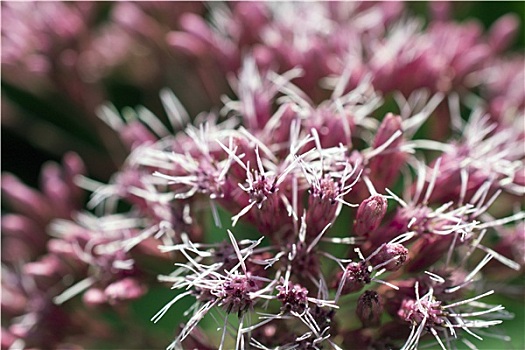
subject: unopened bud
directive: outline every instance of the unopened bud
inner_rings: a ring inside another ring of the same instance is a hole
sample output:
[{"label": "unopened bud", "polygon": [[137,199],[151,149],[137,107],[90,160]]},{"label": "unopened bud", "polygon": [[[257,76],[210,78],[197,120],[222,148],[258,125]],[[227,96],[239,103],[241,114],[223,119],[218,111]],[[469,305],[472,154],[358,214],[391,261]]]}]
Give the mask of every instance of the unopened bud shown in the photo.
[{"label": "unopened bud", "polygon": [[99,288],[90,288],[84,293],[82,298],[84,303],[88,306],[91,307],[99,306],[106,303],[107,301],[107,297],[103,290]]},{"label": "unopened bud", "polygon": [[141,283],[136,280],[132,278],[125,278],[111,284],[105,288],[104,292],[108,299],[110,303],[114,303],[120,301],[137,299],[146,293],[146,289]]},{"label": "unopened bud", "polygon": [[426,235],[419,238],[411,245],[410,252],[410,260],[404,269],[408,272],[419,272],[427,269],[441,259],[449,250],[453,239],[453,235]]},{"label": "unopened bud", "polygon": [[382,306],[379,297],[378,293],[374,291],[368,290],[363,293],[359,298],[357,304],[356,313],[358,317],[362,323],[364,327],[375,327],[379,326],[381,322]]},{"label": "unopened bud", "polygon": [[406,154],[400,148],[404,141],[402,123],[402,117],[388,113],[381,123],[374,138],[372,145],[374,149],[371,153],[373,156],[368,163],[369,172],[368,176],[378,191],[382,191],[393,184],[398,177],[401,168],[406,161]]},{"label": "unopened bud", "polygon": [[206,43],[198,39],[196,39],[194,35],[184,32],[176,31],[172,31],[166,35],[166,40],[169,46],[180,52],[182,52],[187,55],[197,57],[197,58],[202,57],[207,53],[207,48]]},{"label": "unopened bud", "polygon": [[39,224],[47,224],[52,216],[51,210],[52,207],[47,199],[39,192],[25,185],[16,176],[9,174],[2,174],[1,179],[1,189],[6,202],[14,209],[20,213],[32,219]]},{"label": "unopened bud", "polygon": [[491,27],[489,31],[489,35],[488,39],[489,43],[493,49],[497,52],[503,51],[509,47],[513,42],[517,35],[519,31],[520,22],[519,17],[513,14],[508,14],[498,19]]},{"label": "unopened bud", "polygon": [[9,349],[13,347],[13,345],[17,339],[17,337],[8,330],[2,327],[1,330],[0,344],[2,349]]},{"label": "unopened bud", "polygon": [[[377,148],[385,143],[398,131],[402,130],[402,119],[400,116],[388,113],[380,124],[373,142],[373,147]],[[398,145],[402,142],[402,138],[398,138],[393,141],[389,147],[394,147]]]},{"label": "unopened bud", "polygon": [[32,276],[35,279],[39,277],[47,278],[59,276],[64,276],[71,272],[69,267],[58,256],[51,254],[42,256],[39,260],[25,264],[23,268],[24,274]]},{"label": "unopened bud", "polygon": [[408,251],[402,244],[396,243],[389,243],[383,245],[377,254],[371,257],[370,261],[373,266],[377,269],[383,268],[389,271],[396,271],[402,267],[407,259],[408,255]]},{"label": "unopened bud", "polygon": [[369,233],[374,231],[380,224],[386,212],[387,208],[387,201],[384,196],[380,195],[372,195],[372,196],[364,200],[360,205],[358,209],[354,226],[354,233],[359,236],[365,235]]},{"label": "unopened bud", "polygon": [[344,272],[342,272],[337,280],[344,284],[341,290],[341,294],[348,294],[356,292],[362,289],[365,285],[371,281],[371,267],[363,262],[357,263],[352,261],[347,267]]},{"label": "unopened bud", "polygon": [[180,17],[180,25],[184,31],[194,36],[195,40],[199,40],[207,44],[213,44],[213,33],[207,25],[204,19],[195,14],[191,13],[186,13]]},{"label": "unopened bud", "polygon": [[148,143],[152,143],[157,141],[157,137],[148,130],[147,127],[140,122],[135,120],[133,120],[120,130],[120,137],[122,140],[131,150],[143,144]]}]

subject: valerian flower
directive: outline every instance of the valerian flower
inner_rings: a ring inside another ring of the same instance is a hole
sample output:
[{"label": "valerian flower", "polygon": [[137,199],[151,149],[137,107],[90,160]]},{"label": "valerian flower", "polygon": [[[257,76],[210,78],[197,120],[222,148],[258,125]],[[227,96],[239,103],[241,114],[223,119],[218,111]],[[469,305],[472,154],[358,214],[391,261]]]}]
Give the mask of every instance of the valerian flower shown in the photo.
[{"label": "valerian flower", "polygon": [[[415,288],[415,299],[404,299],[397,315],[404,320],[412,324],[411,332],[406,342],[403,346],[403,349],[416,349],[422,336],[425,332],[429,332],[435,339],[441,348],[446,349],[445,345],[449,345],[449,336],[456,338],[456,329],[461,329],[467,333],[476,337],[474,329],[481,328],[486,328],[501,323],[502,320],[489,318],[486,320],[482,318],[486,315],[497,314],[503,310],[502,305],[490,305],[478,302],[476,301],[493,293],[492,291],[477,296],[472,298],[451,303],[444,303],[435,298],[432,287],[424,295],[420,295],[419,285],[416,281]],[[470,341],[463,339],[464,344],[471,345]],[[440,333],[444,333],[445,341],[441,340]],[[466,308],[470,311],[461,312],[461,308]]]},{"label": "valerian flower", "polygon": [[[104,37],[92,36],[90,23],[80,5],[34,5],[52,12],[38,13],[36,24],[44,28],[42,47],[24,35],[17,52],[15,36],[9,36],[3,65],[22,64],[49,75],[80,54],[86,61],[81,74],[91,70],[98,80],[112,66],[130,65],[122,45],[127,42],[149,53],[156,71],[144,68],[144,77],[159,76],[155,89],[174,76],[185,91],[182,95],[163,88],[154,106],[121,107],[120,101],[101,105],[96,113],[128,155],[110,179],[89,178],[81,159],[69,153],[61,166],[45,165],[40,192],[29,188],[12,175],[2,175],[2,193],[15,213],[2,216],[3,311],[2,347],[61,347],[73,340],[90,347],[100,346],[85,334],[119,335],[97,317],[99,312],[111,310],[131,332],[118,346],[220,349],[288,349],[399,348],[408,350],[426,347],[456,348],[458,341],[473,349],[473,340],[490,334],[507,341],[490,328],[512,317],[502,306],[485,303],[483,297],[511,290],[491,282],[523,274],[524,212],[519,210],[525,190],[523,112],[523,56],[502,56],[518,27],[514,16],[502,17],[485,36],[477,23],[451,21],[447,4],[432,4],[433,17],[428,25],[406,13],[399,3],[239,3],[207,5],[126,3],[109,6],[104,19],[112,23]],[[135,329],[130,304],[143,297],[159,305],[148,317],[156,324],[168,313],[177,314],[183,324],[173,324],[176,334],[168,341]],[[171,285],[171,295],[160,301],[155,283]],[[106,35],[121,40],[111,56]],[[178,308],[181,299],[191,299],[191,307],[181,312]],[[91,192],[84,211],[82,188]],[[83,97],[86,80],[72,94]],[[47,25],[51,14],[56,14],[56,27]],[[5,5],[6,12],[15,14],[15,6]],[[96,69],[107,52],[108,62]]]}]

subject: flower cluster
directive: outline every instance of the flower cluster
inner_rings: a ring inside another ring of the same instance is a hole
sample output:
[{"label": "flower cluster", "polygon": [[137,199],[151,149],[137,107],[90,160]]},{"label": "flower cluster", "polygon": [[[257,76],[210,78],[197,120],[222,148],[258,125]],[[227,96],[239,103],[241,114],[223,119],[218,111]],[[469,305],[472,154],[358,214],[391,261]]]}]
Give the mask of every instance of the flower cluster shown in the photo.
[{"label": "flower cluster", "polygon": [[[194,74],[204,88],[191,93],[214,105],[211,111],[192,116],[170,89],[161,90],[162,117],[142,106],[120,110],[107,102],[97,109],[98,116],[112,128],[128,155],[108,181],[91,179],[77,154],[66,154],[62,166],[48,163],[42,173],[41,193],[28,187],[11,174],[2,175],[2,192],[13,213],[2,216],[2,315],[2,349],[83,346],[151,347],[166,346],[170,349],[380,349],[455,348],[459,341],[471,348],[484,336],[506,337],[486,329],[513,317],[502,305],[490,305],[484,298],[506,289],[490,286],[502,273],[509,277],[523,277],[524,213],[519,207],[525,193],[525,120],[524,57],[504,55],[519,24],[512,15],[504,16],[485,34],[475,22],[459,23],[449,20],[447,4],[431,4],[434,17],[426,27],[398,2],[206,3],[206,16],[199,16],[200,4],[120,3],[112,8],[111,35],[119,32],[118,47],[105,47],[108,33],[95,35],[97,4],[2,4],[3,14],[20,33],[5,29],[7,43],[1,65],[23,67],[55,79],[63,69],[82,67],[101,75],[113,66],[134,65],[124,46],[151,50],[160,63],[165,54],[192,61],[189,75]],[[161,340],[128,323],[134,300],[152,298],[159,312],[141,316],[158,324],[170,312],[186,320],[172,339]],[[133,335],[124,340],[101,316],[110,309]],[[41,9],[33,23],[18,22],[17,15],[28,7]],[[172,297],[167,302],[156,297],[160,285],[171,285]],[[183,312],[178,306],[182,299],[191,299],[191,306]],[[91,193],[84,210],[83,189]],[[42,29],[36,38],[32,27]]]}]

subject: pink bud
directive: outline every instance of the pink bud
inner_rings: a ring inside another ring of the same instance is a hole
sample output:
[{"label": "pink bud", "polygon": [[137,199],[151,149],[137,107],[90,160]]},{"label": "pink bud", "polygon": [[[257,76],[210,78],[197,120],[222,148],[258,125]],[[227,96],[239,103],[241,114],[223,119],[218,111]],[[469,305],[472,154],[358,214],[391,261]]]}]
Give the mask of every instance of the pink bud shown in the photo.
[{"label": "pink bud", "polygon": [[341,290],[341,294],[345,295],[346,294],[354,293],[362,289],[365,285],[371,281],[371,270],[367,264],[362,262],[358,263],[352,261],[347,267],[344,272],[339,273],[337,280],[344,284]]},{"label": "pink bud", "polygon": [[275,56],[273,52],[266,46],[258,44],[254,46],[253,51],[253,56],[256,62],[257,66],[261,71],[265,71],[270,69],[275,63]]},{"label": "pink bud", "polygon": [[146,293],[146,288],[142,285],[134,278],[125,278],[109,285],[104,291],[111,304],[120,301],[137,299]]},{"label": "pink bud", "polygon": [[20,338],[23,339],[27,337],[29,332],[28,326],[20,323],[14,323],[16,324],[12,324],[9,328],[9,332],[16,338]]},{"label": "pink bud", "polygon": [[456,77],[463,77],[470,73],[474,70],[482,66],[484,62],[486,62],[488,57],[492,54],[490,47],[487,45],[481,45],[481,44],[471,48],[467,51],[462,54],[457,60],[454,65],[455,73]]},{"label": "pink bud", "polygon": [[10,349],[15,341],[16,341],[17,337],[7,330],[2,327],[1,330],[1,349]]},{"label": "pink bud", "polygon": [[384,268],[388,271],[396,271],[402,267],[406,261],[408,256],[408,251],[402,244],[394,243],[389,243],[383,245],[377,254],[371,257],[370,261],[373,266],[377,268]]},{"label": "pink bud", "polygon": [[41,180],[41,187],[44,194],[53,204],[54,212],[57,217],[63,218],[67,218],[70,216],[70,212],[74,210],[70,198],[69,188],[62,178],[61,170],[57,163],[49,162],[43,166],[40,176]]},{"label": "pink bud", "polygon": [[138,121],[132,121],[122,128],[120,135],[123,142],[131,149],[133,149],[138,146],[147,143],[152,143],[158,140],[143,124]]},{"label": "pink bud", "polygon": [[432,1],[427,4],[430,8],[430,12],[434,21],[445,21],[449,20],[450,16],[451,8],[451,3],[448,1]]},{"label": "pink bud", "polygon": [[237,18],[235,22],[240,23],[240,28],[232,34],[239,37],[239,46],[246,46],[251,45],[259,40],[260,35],[268,21],[268,15],[266,12],[266,7],[262,4],[255,2],[237,2],[235,8],[234,14]]},{"label": "pink bud", "polygon": [[503,51],[509,47],[512,43],[516,36],[518,32],[519,26],[519,17],[513,14],[508,14],[498,19],[491,27],[489,31],[489,36],[488,40],[490,45],[495,51],[499,52]]},{"label": "pink bud", "polygon": [[92,307],[101,305],[107,302],[107,297],[103,290],[102,290],[98,288],[90,288],[84,293],[82,298],[84,303],[88,306],[92,306]]},{"label": "pink bud", "polygon": [[14,209],[27,216],[41,223],[46,224],[49,220],[51,216],[50,212],[51,208],[50,204],[42,194],[26,186],[16,177],[10,174],[3,174],[1,184],[2,192],[5,196],[6,200]]},{"label": "pink bud", "polygon": [[69,269],[60,258],[54,255],[45,255],[39,260],[35,262],[27,263],[24,267],[24,273],[35,276],[51,277],[54,276],[62,276],[66,275],[69,271]]},{"label": "pink bud", "polygon": [[381,315],[383,310],[378,293],[372,290],[368,290],[363,293],[359,298],[357,304],[356,313],[363,325],[363,327],[376,327],[380,325],[381,321]]},{"label": "pink bud", "polygon": [[12,236],[20,239],[26,242],[26,244],[30,245],[36,248],[39,246],[41,247],[46,244],[47,236],[42,228],[41,228],[32,220],[26,216],[13,214],[7,214],[2,217],[1,221],[2,235],[4,236]]},{"label": "pink bud", "polygon": [[259,29],[263,26],[267,24],[269,15],[268,13],[268,9],[263,3],[253,2],[236,2],[235,5],[235,14],[245,23],[255,28],[255,29]]},{"label": "pink bud", "polygon": [[139,34],[150,39],[154,39],[162,35],[163,31],[158,22],[143,11],[137,4],[126,2],[120,2],[115,8],[113,12],[113,18],[115,21],[126,29]]},{"label": "pink bud", "polygon": [[69,152],[64,155],[63,160],[63,165],[65,172],[67,178],[73,178],[78,175],[82,174],[86,174],[86,168],[84,163],[78,154],[73,152]]},{"label": "pink bud", "polygon": [[525,222],[522,222],[512,228],[499,231],[504,233],[500,242],[496,245],[495,249],[496,251],[520,264],[522,267],[525,266]]},{"label": "pink bud", "polygon": [[406,271],[411,272],[418,272],[427,269],[443,257],[448,251],[452,243],[453,235],[429,235],[431,234],[420,237],[411,247],[410,252],[410,260],[407,264]]},{"label": "pink bud", "polygon": [[[63,262],[63,266],[70,268],[75,271],[81,271],[85,269],[86,265],[84,261],[80,260],[75,244],[61,239],[52,239],[48,241],[47,246],[48,252],[55,256],[58,256]],[[83,238],[79,238],[76,242],[83,241]]]},{"label": "pink bud", "polygon": [[201,41],[193,35],[184,32],[172,31],[166,35],[166,40],[169,46],[173,47],[175,50],[180,51],[189,56],[200,57],[204,56],[208,52],[208,48],[205,42]]},{"label": "pink bud", "polygon": [[[396,149],[405,141],[402,134],[394,138],[393,136],[400,131],[402,131],[402,120],[400,116],[395,115],[388,113],[383,120],[377,132],[372,145],[374,149],[381,148],[379,153],[369,160],[368,167],[370,171],[369,176],[375,187],[379,191],[383,191],[385,187],[390,186],[399,175],[399,171],[405,162],[406,154]],[[386,146],[384,149],[380,146]]]},{"label": "pink bud", "polygon": [[404,1],[387,1],[379,3],[383,18],[383,23],[389,24],[393,21],[397,20],[404,12],[406,10]]},{"label": "pink bud", "polygon": [[[373,147],[377,148],[382,145],[390,139],[398,130],[402,130],[402,118],[389,112],[384,118],[379,127],[373,142]],[[398,138],[388,147],[394,147],[401,143],[402,139]]]},{"label": "pink bud", "polygon": [[205,43],[209,44],[213,44],[213,34],[208,26],[203,19],[199,15],[188,13],[181,16],[180,20],[180,24],[183,30],[191,34]]},{"label": "pink bud", "polygon": [[72,256],[76,257],[77,253],[74,248],[73,244],[67,241],[60,239],[52,239],[48,242],[47,247],[49,252],[59,255]]},{"label": "pink bud", "polygon": [[82,160],[79,155],[73,152],[69,152],[64,155],[62,162],[64,174],[64,178],[70,190],[72,198],[75,203],[81,203],[84,198],[84,191],[79,187],[75,184],[75,178],[80,175],[84,175],[87,173],[85,164]]},{"label": "pink bud", "polygon": [[374,231],[380,224],[386,212],[387,208],[387,201],[384,196],[380,195],[372,195],[372,196],[364,200],[360,205],[357,212],[354,227],[354,233],[359,236],[367,235]]},{"label": "pink bud", "polygon": [[11,317],[18,316],[24,313],[26,309],[28,302],[27,296],[20,290],[20,286],[13,283],[9,285],[9,283],[6,278],[4,278],[2,284],[2,288],[1,290],[2,294],[1,303],[2,317]]},{"label": "pink bud", "polygon": [[1,223],[2,237],[2,261],[15,263],[21,260],[26,261],[32,260],[45,251],[47,236],[43,229],[38,226],[33,220],[21,215],[8,214],[2,217]]}]

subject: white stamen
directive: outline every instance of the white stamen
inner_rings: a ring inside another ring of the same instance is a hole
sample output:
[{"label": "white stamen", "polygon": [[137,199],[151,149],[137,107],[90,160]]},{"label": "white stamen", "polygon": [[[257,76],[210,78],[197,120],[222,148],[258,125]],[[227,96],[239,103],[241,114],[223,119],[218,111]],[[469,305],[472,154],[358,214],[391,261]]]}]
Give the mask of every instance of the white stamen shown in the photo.
[{"label": "white stamen", "polygon": [[53,298],[53,302],[58,305],[59,305],[70,299],[92,286],[97,280],[93,277],[88,277],[70,287],[63,292],[57,296]]}]

